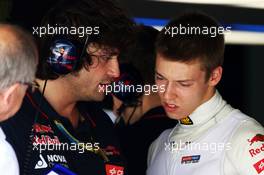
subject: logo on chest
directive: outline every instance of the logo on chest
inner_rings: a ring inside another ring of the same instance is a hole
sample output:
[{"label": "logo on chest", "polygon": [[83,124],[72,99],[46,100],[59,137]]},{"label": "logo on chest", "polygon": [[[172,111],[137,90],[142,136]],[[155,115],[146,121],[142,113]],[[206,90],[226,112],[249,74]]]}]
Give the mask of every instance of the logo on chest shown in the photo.
[{"label": "logo on chest", "polygon": [[248,141],[250,144],[250,146],[255,143],[258,142],[264,142],[264,135],[260,134],[256,134],[255,136],[250,139],[248,139]]},{"label": "logo on chest", "polygon": [[124,175],[124,167],[115,165],[107,164],[105,165],[106,173],[108,175]]},{"label": "logo on chest", "polygon": [[44,155],[40,154],[39,157],[39,159],[36,164],[34,169],[37,169],[50,168],[54,166],[54,164],[60,164],[64,166],[64,167],[68,167],[66,157],[65,159],[64,155]]},{"label": "logo on chest", "polygon": [[189,156],[186,156],[182,157],[181,162],[181,164],[184,164],[197,163],[199,162],[201,156],[199,155],[193,155]]},{"label": "logo on chest", "polygon": [[190,117],[187,116],[187,117],[180,120],[180,123],[184,125],[193,125],[193,122]]},{"label": "logo on chest", "polygon": [[53,135],[54,132],[49,124],[48,126],[36,123],[37,124],[34,124],[33,128],[34,132],[43,134],[44,133],[52,133]]}]

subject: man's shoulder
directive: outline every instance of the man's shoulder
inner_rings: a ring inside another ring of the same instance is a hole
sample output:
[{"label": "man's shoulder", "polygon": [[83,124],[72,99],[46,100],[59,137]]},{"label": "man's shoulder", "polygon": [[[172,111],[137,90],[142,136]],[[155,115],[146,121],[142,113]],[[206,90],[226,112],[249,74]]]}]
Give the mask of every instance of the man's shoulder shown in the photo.
[{"label": "man's shoulder", "polygon": [[34,109],[28,102],[28,100],[25,96],[22,103],[22,104],[20,108],[17,112],[17,113],[12,116],[12,117],[5,121],[1,123],[2,129],[5,130],[6,130],[7,126],[12,126],[14,125],[21,126],[17,128],[13,127],[11,128],[16,129],[22,128],[28,123],[29,125],[31,121],[32,123],[34,119],[32,116],[34,116],[35,112],[34,113]]},{"label": "man's shoulder", "polygon": [[254,119],[250,117],[246,116],[244,121],[243,119],[237,128],[234,132],[229,141],[231,148],[231,150],[227,151],[227,155],[230,161],[232,161],[235,166],[236,166],[238,171],[242,174],[249,174],[256,173],[256,170],[263,173],[264,171],[264,167],[263,169],[259,169],[258,164],[262,162],[264,163],[264,130],[263,126]]},{"label": "man's shoulder", "polygon": [[173,129],[172,127],[171,129],[167,129],[160,134],[152,143],[151,146],[150,146],[153,151],[158,149],[164,146],[167,141],[169,141],[169,136],[171,132]]},{"label": "man's shoulder", "polygon": [[235,119],[240,119],[240,122],[237,129],[235,131],[233,135],[233,139],[235,139],[235,141],[242,141],[247,137],[251,137],[257,134],[261,134],[260,133],[264,134],[264,129],[262,125],[253,118],[250,117],[240,112],[236,114],[233,117],[237,118]]},{"label": "man's shoulder", "polygon": [[147,161],[148,166],[150,166],[159,152],[160,152],[164,149],[166,148],[166,144],[168,144],[167,142],[169,138],[170,132],[171,134],[172,129],[165,129],[167,130],[163,131],[157,139],[153,141],[149,148],[148,153],[148,157]]},{"label": "man's shoulder", "polygon": [[169,135],[173,129],[174,128],[169,128],[171,129],[167,129],[163,131],[157,139],[164,140],[168,139]]},{"label": "man's shoulder", "polygon": [[28,138],[29,132],[31,131],[34,120],[35,112],[32,106],[30,108],[30,106],[26,98],[27,97],[25,97],[21,106],[21,107],[17,113],[13,116],[7,120],[1,122],[0,126],[2,129],[5,135],[6,141],[13,146],[13,147],[17,152],[17,148],[25,146],[26,143]]},{"label": "man's shoulder", "polygon": [[240,140],[246,136],[250,136],[258,132],[262,132],[264,129],[262,125],[257,121],[253,118],[247,115],[236,109],[230,112],[226,118],[225,122],[223,123],[222,121],[222,124],[226,124],[226,122],[233,123],[233,130],[232,139]]},{"label": "man's shoulder", "polygon": [[[230,117],[238,121],[235,129],[229,141],[230,141],[233,147],[241,147],[241,144],[246,145],[252,145],[254,141],[253,137],[257,135],[264,135],[264,129],[262,125],[253,118],[248,116],[245,114],[239,111],[235,111]],[[251,142],[250,141],[250,140],[253,140]],[[264,138],[263,141],[264,143]]]}]

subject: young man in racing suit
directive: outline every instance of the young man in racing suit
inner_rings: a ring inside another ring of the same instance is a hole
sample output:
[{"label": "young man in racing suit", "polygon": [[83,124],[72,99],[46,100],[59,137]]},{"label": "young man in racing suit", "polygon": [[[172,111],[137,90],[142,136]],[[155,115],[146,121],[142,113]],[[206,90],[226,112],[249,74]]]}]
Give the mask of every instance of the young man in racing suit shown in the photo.
[{"label": "young man in racing suit", "polygon": [[[48,36],[48,34],[40,39],[40,53],[41,57],[37,72],[37,82],[39,86],[37,90],[33,92],[28,91],[20,109],[16,115],[11,119],[1,124],[2,128],[6,135],[7,141],[11,144],[15,151],[17,156],[20,168],[20,174],[87,174],[92,175],[107,174],[124,174],[125,170],[125,163],[119,150],[119,146],[112,129],[112,123],[104,113],[98,109],[91,108],[88,102],[93,100],[98,101],[103,100],[104,94],[101,89],[106,85],[111,83],[112,79],[119,76],[118,59],[118,55],[126,46],[128,38],[131,34],[133,23],[123,12],[122,10],[109,0],[97,1],[67,1],[63,4],[60,4],[49,12],[47,16],[43,19],[42,26],[60,27],[71,32],[67,33]],[[80,36],[82,29],[86,32],[84,36]],[[56,32],[60,31],[57,27]]]},{"label": "young man in racing suit", "polygon": [[[157,40],[156,81],[157,86],[164,85],[166,90],[159,93],[164,108],[169,117],[180,121],[174,128],[164,131],[152,144],[149,149],[147,175],[158,175],[162,174],[171,175],[181,174],[196,175],[251,175],[264,174],[264,129],[258,122],[242,113],[238,110],[233,108],[222,99],[215,87],[221,79],[224,50],[224,38],[220,28],[216,21],[210,17],[206,15],[198,13],[186,13],[171,21],[167,25],[161,32]],[[174,34],[181,28],[185,28],[185,34]],[[214,29],[218,30],[216,35],[209,32]],[[196,32],[191,33],[192,28]]]}]

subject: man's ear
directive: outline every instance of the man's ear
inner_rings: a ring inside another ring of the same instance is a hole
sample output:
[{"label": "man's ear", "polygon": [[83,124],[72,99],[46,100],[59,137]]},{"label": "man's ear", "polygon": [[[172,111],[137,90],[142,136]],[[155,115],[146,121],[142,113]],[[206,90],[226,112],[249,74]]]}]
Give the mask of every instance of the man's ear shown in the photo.
[{"label": "man's ear", "polygon": [[16,83],[12,85],[3,91],[2,96],[3,96],[2,99],[5,105],[11,104],[10,103],[13,95],[14,97],[15,93],[15,92],[19,90],[20,84],[18,83]]},{"label": "man's ear", "polygon": [[209,79],[209,85],[212,86],[216,86],[219,82],[221,80],[223,68],[220,66],[219,66],[215,68],[212,72]]}]

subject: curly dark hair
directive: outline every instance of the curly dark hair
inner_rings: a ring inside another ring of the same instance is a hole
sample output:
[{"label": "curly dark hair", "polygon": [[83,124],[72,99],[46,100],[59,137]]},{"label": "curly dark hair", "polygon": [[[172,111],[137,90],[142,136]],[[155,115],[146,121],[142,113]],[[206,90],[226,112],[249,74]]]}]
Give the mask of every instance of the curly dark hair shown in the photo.
[{"label": "curly dark hair", "polygon": [[[89,35],[88,43],[85,44],[94,43],[111,49],[115,49],[119,51],[119,53],[124,51],[131,42],[133,33],[134,23],[132,19],[127,16],[125,12],[121,9],[115,1],[111,0],[77,0],[73,1],[67,0],[63,0],[50,10],[45,16],[42,21],[42,26],[46,26],[48,25],[53,26],[76,27],[98,27],[100,33],[97,35],[93,34]],[[49,53],[49,48],[51,43],[56,36],[52,35],[46,35],[39,39],[40,57],[40,62],[38,66],[37,74],[37,78],[44,79],[55,79],[59,77],[59,75],[55,74],[48,65],[46,61]],[[84,46],[86,37],[80,37],[76,34],[71,35],[67,35],[67,38],[76,42],[81,43],[82,49],[88,45]],[[83,67],[87,66],[87,60],[80,58],[79,65],[73,73],[79,71]]]}]

